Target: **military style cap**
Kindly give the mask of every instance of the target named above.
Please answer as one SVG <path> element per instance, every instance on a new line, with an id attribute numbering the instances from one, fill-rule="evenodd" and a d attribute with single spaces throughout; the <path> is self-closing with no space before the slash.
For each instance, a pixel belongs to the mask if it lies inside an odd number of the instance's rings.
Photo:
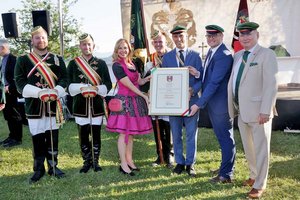
<path id="1" fill-rule="evenodd" d="M 45 32 L 47 34 L 46 30 L 41 26 L 37 26 L 33 28 L 31 32 L 31 34 L 32 36 L 36 34 L 41 32 Z"/>
<path id="2" fill-rule="evenodd" d="M 170 32 L 172 34 L 176 34 L 180 33 L 188 31 L 187 30 L 187 28 L 183 26 L 179 25 L 175 26 Z"/>
<path id="3" fill-rule="evenodd" d="M 154 30 L 154 31 L 151 35 L 151 39 L 154 39 L 158 37 L 159 36 L 160 36 L 164 35 L 165 37 L 165 33 L 158 30 Z"/>
<path id="4" fill-rule="evenodd" d="M 79 36 L 79 41 L 82 42 L 87 40 L 91 40 L 94 41 L 92 36 L 91 35 L 87 33 L 83 33 L 83 34 Z"/>
<path id="5" fill-rule="evenodd" d="M 221 27 L 217 25 L 208 25 L 205 27 L 207 34 L 216 34 L 220 32 L 224 32 L 224 29 Z"/>
<path id="6" fill-rule="evenodd" d="M 239 32 L 243 33 L 253 31 L 251 30 L 256 30 L 259 26 L 257 23 L 253 22 L 247 22 L 239 24 L 236 28 Z"/>

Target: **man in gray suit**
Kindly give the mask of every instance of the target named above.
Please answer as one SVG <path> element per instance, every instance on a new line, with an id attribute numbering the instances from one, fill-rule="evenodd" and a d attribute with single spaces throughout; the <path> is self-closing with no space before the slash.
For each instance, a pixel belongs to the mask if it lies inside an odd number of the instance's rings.
<path id="1" fill-rule="evenodd" d="M 260 198 L 266 188 L 270 156 L 270 143 L 272 127 L 272 118 L 276 113 L 275 104 L 278 85 L 277 80 L 278 65 L 275 54 L 272 50 L 262 47 L 258 43 L 259 34 L 257 30 L 259 24 L 252 22 L 247 22 L 236 26 L 239 33 L 239 40 L 244 49 L 235 54 L 232 73 L 228 85 L 228 100 L 229 112 L 231 119 L 238 115 L 238 124 L 244 149 L 250 172 L 250 178 L 243 183 L 244 186 L 251 186 L 252 188 L 248 195 L 249 198 Z"/>

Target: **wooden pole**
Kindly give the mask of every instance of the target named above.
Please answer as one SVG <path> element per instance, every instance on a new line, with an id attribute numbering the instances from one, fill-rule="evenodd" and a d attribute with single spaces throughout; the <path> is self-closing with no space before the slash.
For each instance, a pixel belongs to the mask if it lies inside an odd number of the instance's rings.
<path id="1" fill-rule="evenodd" d="M 160 130 L 158 116 L 155 116 L 156 126 L 157 134 L 158 144 L 159 150 L 160 164 L 164 164 L 163 149 L 161 139 Z"/>

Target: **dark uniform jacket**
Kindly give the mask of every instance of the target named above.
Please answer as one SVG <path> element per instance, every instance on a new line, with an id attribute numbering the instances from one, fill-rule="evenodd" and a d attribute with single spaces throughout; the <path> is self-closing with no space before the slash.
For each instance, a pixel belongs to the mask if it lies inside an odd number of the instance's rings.
<path id="1" fill-rule="evenodd" d="M 5 77 L 9 85 L 9 90 L 10 94 L 16 97 L 21 95 L 17 92 L 17 91 L 14 79 L 14 72 L 16 61 L 16 56 L 10 53 L 8 56 L 8 57 L 5 70 Z M 0 71 L 2 67 L 3 66 L 0 66 Z M 4 87 L 4 82 L 3 85 Z"/>
<path id="2" fill-rule="evenodd" d="M 36 70 L 31 76 L 27 78 L 28 74 L 35 65 L 29 59 L 28 55 L 25 55 L 18 58 L 15 69 L 15 78 L 17 89 L 22 95 L 24 87 L 28 84 L 41 88 L 48 88 L 48 85 L 43 78 L 40 73 Z M 66 67 L 63 58 L 59 56 L 51 53 L 45 61 L 48 65 L 48 66 L 57 77 L 55 85 L 59 85 L 64 88 L 67 86 L 67 80 Z M 44 103 L 38 98 L 25 98 L 25 111 L 27 118 L 41 118 L 44 110 L 46 111 L 46 115 L 48 115 L 46 103 Z M 56 101 L 51 102 L 51 111 L 55 116 L 56 110 Z"/>
<path id="3" fill-rule="evenodd" d="M 91 67 L 96 71 L 101 78 L 101 84 L 102 84 L 106 85 L 108 92 L 112 87 L 112 85 L 109 73 L 108 68 L 104 60 L 96 58 L 97 57 L 92 57 L 88 62 Z M 68 75 L 68 84 L 77 83 L 81 83 L 88 84 L 89 82 L 87 78 L 85 76 L 80 70 L 79 66 L 76 64 L 75 60 L 71 60 L 67 67 Z M 88 108 L 89 110 L 88 102 L 88 98 L 84 98 L 81 93 L 73 97 L 73 115 L 79 117 L 88 117 Z M 92 110 L 92 116 L 95 117 L 104 115 L 104 111 L 103 100 L 101 96 L 100 95 L 96 95 L 96 97 L 92 98 L 91 104 Z"/>

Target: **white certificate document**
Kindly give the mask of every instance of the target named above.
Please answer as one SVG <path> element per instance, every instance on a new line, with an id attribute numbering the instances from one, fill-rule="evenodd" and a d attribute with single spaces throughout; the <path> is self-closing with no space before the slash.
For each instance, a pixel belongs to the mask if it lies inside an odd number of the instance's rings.
<path id="1" fill-rule="evenodd" d="M 189 73 L 188 68 L 181 68 L 175 67 L 177 68 L 155 68 L 151 71 L 152 76 L 150 84 L 150 100 L 149 115 L 162 115 L 179 116 L 183 116 L 187 115 L 189 107 Z"/>

